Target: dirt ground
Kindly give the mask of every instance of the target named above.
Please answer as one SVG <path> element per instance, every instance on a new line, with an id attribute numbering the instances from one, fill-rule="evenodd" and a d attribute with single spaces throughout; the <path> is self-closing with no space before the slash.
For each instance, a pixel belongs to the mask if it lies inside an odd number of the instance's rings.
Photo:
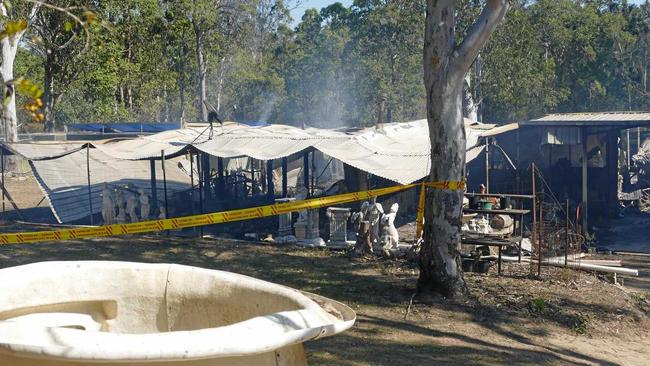
<path id="1" fill-rule="evenodd" d="M 507 264 L 501 277 L 492 272 L 487 275 L 466 274 L 471 296 L 467 301 L 455 302 L 442 299 L 431 305 L 414 303 L 407 315 L 407 309 L 414 288 L 418 269 L 410 262 L 391 260 L 352 260 L 342 253 L 333 253 L 326 250 L 310 250 L 229 240 L 179 238 L 156 235 L 0 247 L 0 266 L 5 267 L 46 260 L 112 260 L 177 263 L 233 271 L 327 296 L 346 303 L 358 313 L 358 321 L 352 330 L 337 336 L 309 343 L 307 347 L 311 365 L 491 365 L 498 364 L 521 365 L 535 364 L 558 365 L 647 365 L 650 358 L 650 293 L 633 291 L 589 274 L 546 268 L 542 280 L 528 279 L 528 266 Z"/>
<path id="2" fill-rule="evenodd" d="M 22 174 L 13 176 L 8 174 L 5 178 L 5 187 L 13 200 L 20 210 L 21 214 L 14 210 L 9 200 L 6 196 L 4 202 L 0 202 L 0 205 L 4 206 L 4 212 L 0 212 L 0 219 L 5 219 L 4 214 L 6 214 L 6 218 L 12 220 L 21 220 L 44 223 L 56 223 L 55 217 L 52 213 L 48 202 L 32 174 Z"/>
<path id="3" fill-rule="evenodd" d="M 462 301 L 437 300 L 434 304 L 410 304 L 418 272 L 415 264 L 401 260 L 354 260 L 342 253 L 263 244 L 226 239 L 204 239 L 184 238 L 161 235 L 104 238 L 53 243 L 0 246 L 0 268 L 41 261 L 62 260 L 110 260 L 175 263 L 233 271 L 323 295 L 346 303 L 357 312 L 358 320 L 352 329 L 340 335 L 306 344 L 311 365 L 361 366 L 366 365 L 570 365 L 649 365 L 650 358 L 650 256 L 606 256 L 623 260 L 624 265 L 641 269 L 639 278 L 624 280 L 624 286 L 613 285 L 611 278 L 546 267 L 541 280 L 529 278 L 529 265 L 505 264 L 502 277 L 497 277 L 494 268 L 487 275 L 468 273 L 466 278 L 470 292 L 469 299 Z M 8 180 L 8 187 L 21 208 L 47 222 L 53 219 L 45 202 L 34 208 L 43 196 L 32 177 L 22 179 L 15 177 Z M 0 231 L 42 230 L 47 228 L 0 223 Z M 406 236 L 415 229 L 406 224 L 400 230 Z"/>
<path id="4" fill-rule="evenodd" d="M 650 253 L 650 224 L 650 214 L 646 213 L 631 213 L 623 217 L 610 220 L 603 225 L 596 233 L 596 237 L 600 245 L 616 251 L 625 251 Z"/>

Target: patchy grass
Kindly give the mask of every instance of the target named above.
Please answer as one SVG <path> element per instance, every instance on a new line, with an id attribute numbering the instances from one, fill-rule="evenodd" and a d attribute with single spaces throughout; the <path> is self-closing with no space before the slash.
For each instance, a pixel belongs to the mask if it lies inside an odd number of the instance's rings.
<path id="1" fill-rule="evenodd" d="M 558 269 L 544 268 L 543 281 L 527 278 L 529 267 L 506 263 L 502 276 L 467 273 L 466 278 L 470 291 L 469 299 L 457 301 L 440 299 L 434 304 L 413 304 L 406 319 L 406 310 L 413 293 L 418 271 L 415 265 L 406 261 L 363 259 L 351 260 L 345 254 L 324 249 L 304 249 L 256 244 L 229 240 L 200 240 L 159 236 L 120 237 L 59 243 L 0 247 L 1 267 L 47 260 L 117 260 L 147 262 L 169 262 L 232 271 L 316 293 L 344 302 L 357 312 L 358 320 L 353 329 L 340 335 L 308 343 L 307 349 L 311 365 L 363 366 L 368 365 L 488 365 L 501 364 L 524 365 L 584 365 L 645 364 L 650 345 L 648 317 L 644 307 L 648 300 L 647 294 L 631 294 L 591 275 L 558 273 Z"/>

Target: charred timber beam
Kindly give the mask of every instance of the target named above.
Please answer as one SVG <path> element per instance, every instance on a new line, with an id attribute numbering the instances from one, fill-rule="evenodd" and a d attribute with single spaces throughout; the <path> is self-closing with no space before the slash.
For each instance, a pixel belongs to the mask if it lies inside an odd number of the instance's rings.
<path id="1" fill-rule="evenodd" d="M 225 192 L 224 170 L 224 162 L 223 158 L 219 157 L 217 160 L 218 179 L 217 184 L 218 194 L 220 199 L 223 199 Z"/>
<path id="2" fill-rule="evenodd" d="M 283 157 L 285 158 L 282 158 L 282 198 L 286 198 L 288 194 L 288 161 L 287 157 Z"/>
<path id="3" fill-rule="evenodd" d="M 272 199 L 275 196 L 273 179 L 273 161 L 269 159 L 266 163 L 266 167 L 267 189 L 267 194 L 268 198 Z"/>
<path id="4" fill-rule="evenodd" d="M 210 166 L 210 162 L 209 155 L 201 152 L 201 165 L 203 176 L 204 194 L 206 199 L 209 199 L 212 195 L 210 187 L 211 177 Z"/>
<path id="5" fill-rule="evenodd" d="M 303 183 L 305 188 L 307 192 L 307 197 L 311 197 L 312 195 L 310 184 L 310 172 L 309 155 L 309 151 L 305 151 L 303 154 Z"/>

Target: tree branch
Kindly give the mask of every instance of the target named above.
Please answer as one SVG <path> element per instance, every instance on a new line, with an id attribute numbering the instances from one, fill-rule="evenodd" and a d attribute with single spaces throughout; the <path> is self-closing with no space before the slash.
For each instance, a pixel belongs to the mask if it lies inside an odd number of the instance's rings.
<path id="1" fill-rule="evenodd" d="M 509 0 L 488 0 L 479 17 L 469 29 L 467 35 L 463 41 L 456 49 L 453 56 L 456 62 L 453 63 L 454 69 L 451 73 L 451 77 L 463 79 L 469 69 L 483 47 L 498 25 L 505 15 L 509 7 Z"/>
<path id="2" fill-rule="evenodd" d="M 34 3 L 32 6 L 32 8 L 28 16 L 28 23 L 30 23 L 31 24 L 36 16 L 41 6 L 42 5 L 38 3 Z"/>

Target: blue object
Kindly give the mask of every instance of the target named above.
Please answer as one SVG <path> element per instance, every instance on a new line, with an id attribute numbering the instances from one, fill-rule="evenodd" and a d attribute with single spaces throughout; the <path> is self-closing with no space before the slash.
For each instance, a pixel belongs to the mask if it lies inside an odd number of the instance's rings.
<path id="1" fill-rule="evenodd" d="M 100 133 L 137 133 L 141 132 L 146 133 L 156 133 L 180 128 L 180 123 L 111 123 L 109 124 L 73 124 L 67 125 L 69 128 L 81 131 L 84 131 Z"/>

